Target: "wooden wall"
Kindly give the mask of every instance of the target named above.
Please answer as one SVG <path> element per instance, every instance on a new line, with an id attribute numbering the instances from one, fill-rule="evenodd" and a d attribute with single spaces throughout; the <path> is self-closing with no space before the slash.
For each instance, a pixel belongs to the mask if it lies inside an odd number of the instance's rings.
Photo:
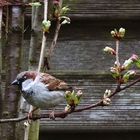
<path id="1" fill-rule="evenodd" d="M 122 27 L 126 28 L 126 36 L 120 45 L 120 56 L 122 57 L 121 62 L 122 63 L 133 53 L 140 55 L 140 41 L 139 32 L 140 34 L 139 25 L 139 21 L 136 22 L 131 20 L 90 20 L 82 21 L 84 20 L 76 21 L 72 21 L 71 25 L 66 25 L 63 29 L 60 36 L 57 48 L 52 58 L 52 67 L 53 71 L 52 73 L 61 79 L 63 79 L 73 86 L 78 87 L 83 89 L 84 95 L 83 99 L 79 107 L 85 106 L 89 104 L 94 103 L 102 98 L 103 94 L 106 89 L 115 89 L 115 81 L 109 75 L 109 68 L 113 65 L 114 59 L 113 57 L 103 53 L 102 49 L 106 46 L 114 47 L 115 43 L 110 34 L 110 30 L 116 28 Z M 117 130 L 119 129 L 124 130 L 136 130 L 140 129 L 140 125 L 139 120 L 140 115 L 139 111 L 140 107 L 140 93 L 139 95 L 140 87 L 139 89 L 140 83 L 127 90 L 122 92 L 114 97 L 112 101 L 111 105 L 103 108 L 101 107 L 79 113 L 71 114 L 67 118 L 63 119 L 57 119 L 54 121 L 47 119 L 42 119 L 41 124 L 41 130 L 80 130 Z M 63 104 L 55 110 L 64 109 Z M 47 112 L 43 110 L 43 113 Z"/>
<path id="2" fill-rule="evenodd" d="M 92 131 L 113 130 L 138 130 L 140 129 L 140 125 L 139 121 L 140 113 L 139 111 L 140 107 L 140 96 L 139 92 L 140 90 L 139 88 L 140 84 L 134 86 L 130 89 L 122 92 L 115 96 L 112 100 L 112 102 L 110 106 L 102 107 L 98 107 L 98 108 L 78 113 L 75 113 L 70 115 L 64 119 L 57 119 L 54 121 L 47 119 L 42 119 L 41 124 L 41 130 L 47 131 L 54 130 L 52 131 L 61 130 L 66 131 L 71 130 L 80 131 L 84 130 L 85 131 Z M 67 76 L 57 75 L 57 76 L 66 81 L 70 84 L 77 87 L 82 88 L 83 93 L 84 91 L 84 96 L 79 107 L 85 106 L 89 104 L 95 103 L 97 101 L 102 98 L 103 94 L 106 89 L 114 89 L 115 85 L 114 81 L 107 76 L 95 75 L 91 75 L 89 74 L 77 76 L 78 75 L 68 76 L 68 73 Z M 56 111 L 58 111 L 63 110 L 64 106 L 64 103 L 57 108 L 56 107 Z M 46 110 L 43 110 L 42 113 L 46 113 Z"/>
<path id="3" fill-rule="evenodd" d="M 122 40 L 120 48 L 121 63 L 123 63 L 125 59 L 127 59 L 134 53 L 140 56 L 140 27 L 139 29 L 140 21 L 140 0 L 116 0 L 118 1 L 109 0 L 103 1 L 105 0 L 79 0 L 73 3 L 72 2 L 68 3 L 71 8 L 71 12 L 68 14 L 72 17 L 72 21 L 70 25 L 65 25 L 60 33 L 60 36 L 57 47 L 51 60 L 52 73 L 59 78 L 63 79 L 73 86 L 75 86 L 83 89 L 84 95 L 83 99 L 79 107 L 89 105 L 87 104 L 94 103 L 101 98 L 102 98 L 103 94 L 106 89 L 115 89 L 115 81 L 108 75 L 110 66 L 112 66 L 115 59 L 111 56 L 104 54 L 102 50 L 106 46 L 114 47 L 115 43 L 110 34 L 111 29 L 123 27 L 126 28 L 126 37 Z M 93 131 L 98 130 L 140 130 L 140 90 L 140 83 L 127 90 L 122 92 L 114 97 L 111 105 L 103 108 L 101 107 L 79 113 L 71 114 L 67 118 L 63 119 L 57 119 L 54 121 L 47 119 L 41 119 L 41 130 L 47 131 L 52 130 L 54 131 L 59 130 L 73 130 L 78 131 L 85 130 L 89 130 Z M 64 109 L 64 104 L 62 104 L 55 110 Z M 42 110 L 42 113 L 44 113 L 48 110 Z M 48 40 L 51 41 L 50 37 Z M 49 46 L 49 43 L 46 44 Z"/>
<path id="4" fill-rule="evenodd" d="M 71 8 L 71 10 L 70 15 L 75 18 L 83 18 L 81 19 L 89 18 L 94 19 L 92 18 L 101 19 L 105 18 L 110 19 L 118 18 L 127 19 L 133 19 L 138 18 L 140 17 L 139 12 L 140 14 L 140 1 L 138 0 L 103 0 L 67 0 L 69 1 L 69 5 Z"/>

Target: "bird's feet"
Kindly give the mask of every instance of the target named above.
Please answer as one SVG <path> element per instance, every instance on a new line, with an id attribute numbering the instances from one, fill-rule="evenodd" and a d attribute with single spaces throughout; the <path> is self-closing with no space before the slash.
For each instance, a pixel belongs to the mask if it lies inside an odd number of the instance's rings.
<path id="1" fill-rule="evenodd" d="M 30 124 L 31 124 L 31 120 L 33 117 L 33 112 L 37 110 L 39 108 L 34 108 L 32 111 L 28 112 L 27 118 L 27 122 Z"/>
<path id="2" fill-rule="evenodd" d="M 31 119 L 33 115 L 32 116 L 32 111 L 30 113 L 29 111 L 27 117 L 27 121 L 30 125 L 31 123 Z"/>

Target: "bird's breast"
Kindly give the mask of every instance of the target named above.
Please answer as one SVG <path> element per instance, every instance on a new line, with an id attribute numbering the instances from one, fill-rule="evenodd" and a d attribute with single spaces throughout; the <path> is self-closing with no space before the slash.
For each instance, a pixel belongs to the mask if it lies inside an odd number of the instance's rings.
<path id="1" fill-rule="evenodd" d="M 64 102 L 65 101 L 64 98 L 64 91 L 50 91 L 41 83 L 32 83 L 31 81 L 31 83 L 25 86 L 25 83 L 22 89 L 22 93 L 24 98 L 26 99 L 28 103 L 36 107 L 43 108 L 50 108 L 58 105 L 59 104 Z"/>

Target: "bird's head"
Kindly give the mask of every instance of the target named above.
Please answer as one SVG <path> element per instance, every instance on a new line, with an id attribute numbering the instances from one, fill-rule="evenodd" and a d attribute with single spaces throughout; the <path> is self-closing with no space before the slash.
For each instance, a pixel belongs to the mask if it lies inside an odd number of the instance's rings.
<path id="1" fill-rule="evenodd" d="M 20 73 L 19 73 L 16 78 L 11 84 L 14 85 L 16 85 L 20 88 L 22 88 L 22 84 L 25 80 L 29 79 L 33 79 L 34 81 L 36 74 L 36 73 L 32 71 L 33 72 L 25 71 Z"/>

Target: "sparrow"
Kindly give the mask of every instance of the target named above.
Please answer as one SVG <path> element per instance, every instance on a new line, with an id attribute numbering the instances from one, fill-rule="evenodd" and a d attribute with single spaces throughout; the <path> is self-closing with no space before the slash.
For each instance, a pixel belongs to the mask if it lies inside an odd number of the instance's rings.
<path id="1" fill-rule="evenodd" d="M 45 73 L 39 73 L 35 71 L 25 71 L 20 73 L 19 73 L 16 78 L 11 84 L 13 85 L 17 85 L 26 101 L 31 105 L 37 108 L 43 108 L 47 109 L 52 108 L 60 104 L 65 102 L 65 92 L 67 91 L 71 91 L 73 87 L 69 87 L 68 84 L 61 80 L 54 77 L 49 74 Z"/>

